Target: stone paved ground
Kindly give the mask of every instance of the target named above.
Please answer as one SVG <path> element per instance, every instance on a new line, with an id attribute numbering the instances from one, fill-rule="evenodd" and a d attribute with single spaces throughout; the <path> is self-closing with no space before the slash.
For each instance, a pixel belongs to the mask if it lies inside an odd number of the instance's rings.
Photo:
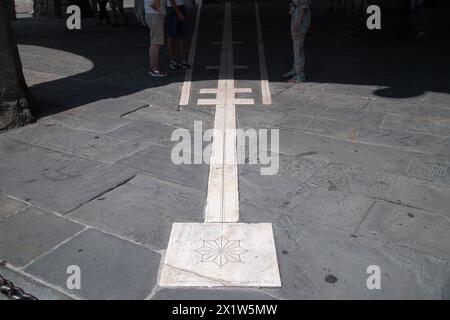
<path id="1" fill-rule="evenodd" d="M 368 36 L 354 31 L 355 23 L 360 17 L 355 13 L 327 15 L 318 6 L 315 13 L 316 32 L 309 37 L 307 50 L 309 82 L 290 86 L 279 79 L 290 61 L 288 26 L 285 7 L 269 2 L 260 4 L 267 62 L 273 97 L 273 105 L 263 106 L 255 94 L 256 105 L 237 108 L 238 128 L 278 128 L 280 132 L 280 172 L 275 176 L 261 176 L 257 165 L 242 165 L 239 169 L 241 222 L 272 222 L 283 286 L 277 289 L 165 289 L 157 286 L 158 272 L 167 245 L 172 222 L 202 222 L 209 167 L 205 165 L 175 166 L 170 160 L 172 130 L 178 127 L 193 130 L 193 120 L 203 120 L 204 130 L 213 126 L 214 109 L 193 104 L 180 110 L 178 104 L 184 74 L 178 71 L 162 81 L 147 77 L 147 33 L 143 27 L 97 28 L 94 20 L 84 20 L 82 32 L 70 32 L 64 29 L 64 21 L 24 18 L 14 23 L 27 82 L 40 102 L 37 123 L 0 134 L 0 260 L 0 273 L 42 299 L 187 299 L 297 299 L 304 298 L 433 299 L 450 298 L 450 88 L 448 82 L 450 48 L 440 19 L 426 24 L 421 15 L 415 20 L 428 35 L 418 38 Z M 249 69 L 236 71 L 236 87 L 250 87 L 260 94 L 254 10 L 251 4 L 233 4 L 234 38 L 245 43 L 235 48 L 235 64 L 247 65 Z M 220 6 L 209 6 L 202 12 L 192 100 L 197 101 L 199 89 L 216 87 L 217 71 L 203 69 L 219 63 L 220 46 L 211 46 L 210 41 L 220 41 L 223 12 Z M 82 290 L 69 290 L 66 286 L 68 265 L 80 265 L 82 272 Z M 366 286 L 368 265 L 379 265 L 382 272 L 382 289 L 370 291 Z"/>

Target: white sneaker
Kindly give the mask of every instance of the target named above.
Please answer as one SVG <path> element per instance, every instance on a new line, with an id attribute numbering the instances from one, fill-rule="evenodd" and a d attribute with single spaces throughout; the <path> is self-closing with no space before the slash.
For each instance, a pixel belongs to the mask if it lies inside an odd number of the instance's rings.
<path id="1" fill-rule="evenodd" d="M 167 74 L 158 70 L 150 70 L 149 73 L 152 77 L 167 77 Z"/>

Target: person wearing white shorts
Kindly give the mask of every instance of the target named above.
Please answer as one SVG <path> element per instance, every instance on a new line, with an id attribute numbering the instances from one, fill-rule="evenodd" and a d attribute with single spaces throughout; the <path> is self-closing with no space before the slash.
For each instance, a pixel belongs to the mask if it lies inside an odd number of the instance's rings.
<path id="1" fill-rule="evenodd" d="M 166 10 L 166 0 L 144 0 L 145 18 L 146 24 L 149 29 L 150 33 L 150 42 L 149 51 L 150 69 L 149 74 L 154 77 L 164 77 L 168 75 L 160 70 L 159 57 L 160 48 L 164 43 L 164 29 Z"/>

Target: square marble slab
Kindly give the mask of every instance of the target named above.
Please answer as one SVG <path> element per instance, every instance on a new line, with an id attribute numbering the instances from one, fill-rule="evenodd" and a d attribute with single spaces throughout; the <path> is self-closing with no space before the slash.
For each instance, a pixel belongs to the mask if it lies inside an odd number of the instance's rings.
<path id="1" fill-rule="evenodd" d="M 175 223 L 172 228 L 171 234 L 160 278 L 160 286 L 169 287 L 281 287 L 281 282 L 277 259 L 272 227 L 270 223 L 247 224 L 241 223 Z"/>

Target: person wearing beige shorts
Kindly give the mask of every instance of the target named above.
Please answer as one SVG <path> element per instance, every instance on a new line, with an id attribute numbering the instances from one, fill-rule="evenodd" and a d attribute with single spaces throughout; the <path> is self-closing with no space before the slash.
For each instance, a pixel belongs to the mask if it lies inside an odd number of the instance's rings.
<path id="1" fill-rule="evenodd" d="M 149 74 L 153 77 L 164 77 L 168 75 L 160 70 L 159 57 L 160 48 L 165 42 L 165 35 L 164 31 L 166 10 L 165 8 L 166 4 L 166 0 L 144 0 L 145 15 L 145 19 L 147 27 L 149 28 L 150 38 L 149 54 L 150 66 Z"/>
<path id="2" fill-rule="evenodd" d="M 151 44 L 157 45 L 161 46 L 165 44 L 165 36 L 164 30 L 165 16 L 163 15 L 146 13 L 145 16 L 146 25 L 147 25 L 150 31 L 150 40 Z"/>

